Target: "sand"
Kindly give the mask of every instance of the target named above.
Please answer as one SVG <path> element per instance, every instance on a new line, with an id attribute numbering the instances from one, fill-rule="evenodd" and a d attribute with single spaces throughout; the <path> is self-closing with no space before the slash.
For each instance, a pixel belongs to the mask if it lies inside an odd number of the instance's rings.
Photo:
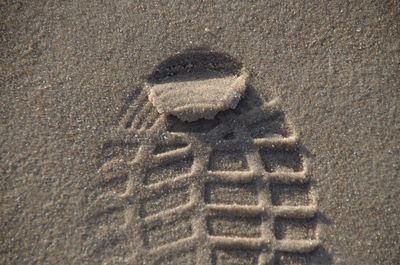
<path id="1" fill-rule="evenodd" d="M 191 74 L 194 79 L 186 82 L 183 77 L 177 76 L 176 80 L 166 82 L 159 84 L 147 85 L 149 92 L 149 100 L 160 114 L 167 114 L 178 117 L 182 121 L 192 122 L 201 119 L 214 119 L 217 114 L 228 109 L 232 109 L 236 108 L 246 89 L 246 84 L 249 74 L 243 69 L 242 74 L 238 76 L 223 76 L 216 78 L 210 75 L 203 79 L 198 78 L 198 74 Z M 189 57 L 192 55 L 189 52 Z"/>
<path id="2" fill-rule="evenodd" d="M 269 261 L 274 264 L 397 264 L 399 260 L 399 139 L 399 69 L 400 59 L 399 4 L 394 1 L 379 2 L 355 1 L 351 3 L 337 1 L 308 3 L 271 1 L 253 1 L 245 4 L 232 1 L 179 3 L 113 1 L 106 3 L 74 1 L 1 2 L 1 68 L 0 73 L 1 149 L 1 264 L 139 264 L 144 261 L 149 264 L 256 264 Z M 221 64 L 221 58 L 213 55 L 211 69 L 227 74 L 244 67 L 252 74 L 245 95 L 236 109 L 217 114 L 215 119 L 187 124 L 175 118 L 160 116 L 143 92 L 146 83 L 155 82 L 182 70 L 179 66 L 169 67 L 180 54 L 199 48 L 231 57 L 234 61 Z M 202 57 L 192 57 L 202 65 Z"/>

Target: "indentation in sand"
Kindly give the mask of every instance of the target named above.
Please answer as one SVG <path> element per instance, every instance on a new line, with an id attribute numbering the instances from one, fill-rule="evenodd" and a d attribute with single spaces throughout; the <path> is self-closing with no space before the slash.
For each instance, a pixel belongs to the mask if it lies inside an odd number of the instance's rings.
<path id="1" fill-rule="evenodd" d="M 116 229 L 115 235 L 126 235 L 115 242 L 120 246 L 119 257 L 108 257 L 112 260 L 123 260 L 131 264 L 230 264 L 235 261 L 241 264 L 275 264 L 282 253 L 309 256 L 320 244 L 317 217 L 318 210 L 315 193 L 311 184 L 305 155 L 293 126 L 277 104 L 276 100 L 266 102 L 249 86 L 233 111 L 227 103 L 206 119 L 205 112 L 193 112 L 181 113 L 186 120 L 197 119 L 192 122 L 186 122 L 170 115 L 173 108 L 165 112 L 164 107 L 178 106 L 189 102 L 184 100 L 165 105 L 157 98 L 164 93 L 151 96 L 154 105 L 146 100 L 149 90 L 145 87 L 137 101 L 141 106 L 130 106 L 108 145 L 99 173 L 108 181 L 100 183 L 99 187 L 109 184 L 112 190 L 101 193 L 93 202 L 91 219 L 101 216 L 102 224 Z M 211 54 L 191 55 L 202 68 Z M 236 81 L 243 84 L 244 77 L 232 77 L 232 69 L 229 84 Z M 99 244 L 97 253 L 106 253 L 107 244 Z M 155 91 L 168 90 L 168 86 L 154 85 Z M 117 215 L 118 225 L 113 224 L 114 218 L 104 218 L 105 215 Z M 167 102 L 178 95 L 174 92 L 164 98 Z M 167 64 L 167 69 L 180 69 L 186 66 L 178 67 Z M 163 84 L 162 75 L 155 75 L 158 79 Z M 208 96 L 202 95 L 203 100 L 208 100 Z M 125 221 L 120 223 L 122 213 Z M 222 65 L 236 65 L 234 62 Z M 193 84 L 193 88 L 202 88 Z M 163 110 L 157 111 L 157 105 Z"/>
<path id="2" fill-rule="evenodd" d="M 175 116 L 184 121 L 194 121 L 202 118 L 209 119 L 213 119 L 217 113 L 228 109 L 232 109 L 236 107 L 246 88 L 246 84 L 249 74 L 243 68 L 239 76 L 231 75 L 217 78 L 183 81 L 179 79 L 171 80 L 165 83 L 149 85 L 149 100 L 155 107 L 160 114 L 170 114 Z"/>

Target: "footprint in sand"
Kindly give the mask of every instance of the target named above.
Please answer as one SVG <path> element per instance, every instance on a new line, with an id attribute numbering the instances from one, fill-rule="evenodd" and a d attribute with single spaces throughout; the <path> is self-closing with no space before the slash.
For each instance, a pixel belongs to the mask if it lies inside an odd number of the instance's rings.
<path id="1" fill-rule="evenodd" d="M 95 251 L 114 264 L 279 264 L 280 257 L 284 254 L 308 255 L 321 245 L 318 234 L 316 197 L 307 172 L 307 161 L 295 130 L 279 107 L 277 101 L 265 102 L 249 84 L 249 75 L 240 64 L 223 54 L 194 50 L 175 56 L 161 63 L 150 76 L 140 95 L 128 109 L 110 141 L 103 146 L 107 149 L 107 158 L 99 170 L 108 189 L 93 200 L 90 218 L 96 220 L 96 243 Z"/>

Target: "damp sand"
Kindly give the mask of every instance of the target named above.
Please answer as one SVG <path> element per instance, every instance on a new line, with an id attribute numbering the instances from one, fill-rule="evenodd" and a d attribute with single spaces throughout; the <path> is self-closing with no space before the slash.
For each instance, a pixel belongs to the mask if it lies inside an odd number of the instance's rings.
<path id="1" fill-rule="evenodd" d="M 256 264 L 272 259 L 274 264 L 397 264 L 398 257 L 399 137 L 398 93 L 399 81 L 398 4 L 393 1 L 385 3 L 309 3 L 305 5 L 255 2 L 247 4 L 218 3 L 165 4 L 149 1 L 138 3 L 115 1 L 104 4 L 77 1 L 44 3 L 27 1 L 1 4 L 1 146 L 1 264 L 134 264 L 143 260 L 159 264 L 225 264 Z M 235 109 L 216 115 L 217 120 L 200 120 L 189 125 L 171 116 L 158 125 L 165 128 L 165 133 L 147 133 L 159 116 L 142 92 L 146 83 L 185 70 L 178 64 L 170 67 L 177 55 L 196 47 L 222 54 L 213 56 L 212 70 L 224 71 L 244 67 L 252 74 L 245 94 Z M 136 179 L 131 172 L 139 163 L 124 163 L 139 157 L 144 170 Z M 224 54 L 236 61 L 221 64 Z M 193 57 L 201 66 L 205 56 Z M 207 145 L 220 146 L 209 151 Z M 255 152 L 253 144 L 263 147 Z M 247 117 L 241 116 L 258 109 Z M 216 136 L 203 136 L 215 132 Z"/>

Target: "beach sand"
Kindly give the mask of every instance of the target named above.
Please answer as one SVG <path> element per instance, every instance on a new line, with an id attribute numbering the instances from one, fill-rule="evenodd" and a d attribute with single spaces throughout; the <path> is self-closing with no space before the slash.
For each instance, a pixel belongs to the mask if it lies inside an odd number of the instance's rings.
<path id="1" fill-rule="evenodd" d="M 400 7 L 397 1 L 346 1 L 313 2 L 251 1 L 244 3 L 236 1 L 203 2 L 117 1 L 1 1 L 0 6 L 1 29 L 0 48 L 1 217 L 0 264 L 148 264 L 310 264 L 399 264 L 399 203 L 400 191 L 399 168 Z M 210 54 L 208 67 L 222 71 L 244 67 L 250 74 L 246 95 L 236 109 L 217 114 L 217 119 L 188 124 L 169 116 L 151 128 L 160 116 L 147 98 L 146 84 L 191 67 L 199 58 L 176 64 L 173 60 L 194 50 Z M 233 59 L 221 65 L 216 53 Z M 254 125 L 250 121 L 258 115 L 268 117 Z M 221 139 L 221 148 L 217 151 L 206 148 L 218 145 Z M 307 206 L 297 210 L 284 205 Z M 260 110 L 242 117 L 250 109 Z M 181 138 L 168 132 L 180 132 Z M 177 163 L 161 164 L 170 159 Z"/>

